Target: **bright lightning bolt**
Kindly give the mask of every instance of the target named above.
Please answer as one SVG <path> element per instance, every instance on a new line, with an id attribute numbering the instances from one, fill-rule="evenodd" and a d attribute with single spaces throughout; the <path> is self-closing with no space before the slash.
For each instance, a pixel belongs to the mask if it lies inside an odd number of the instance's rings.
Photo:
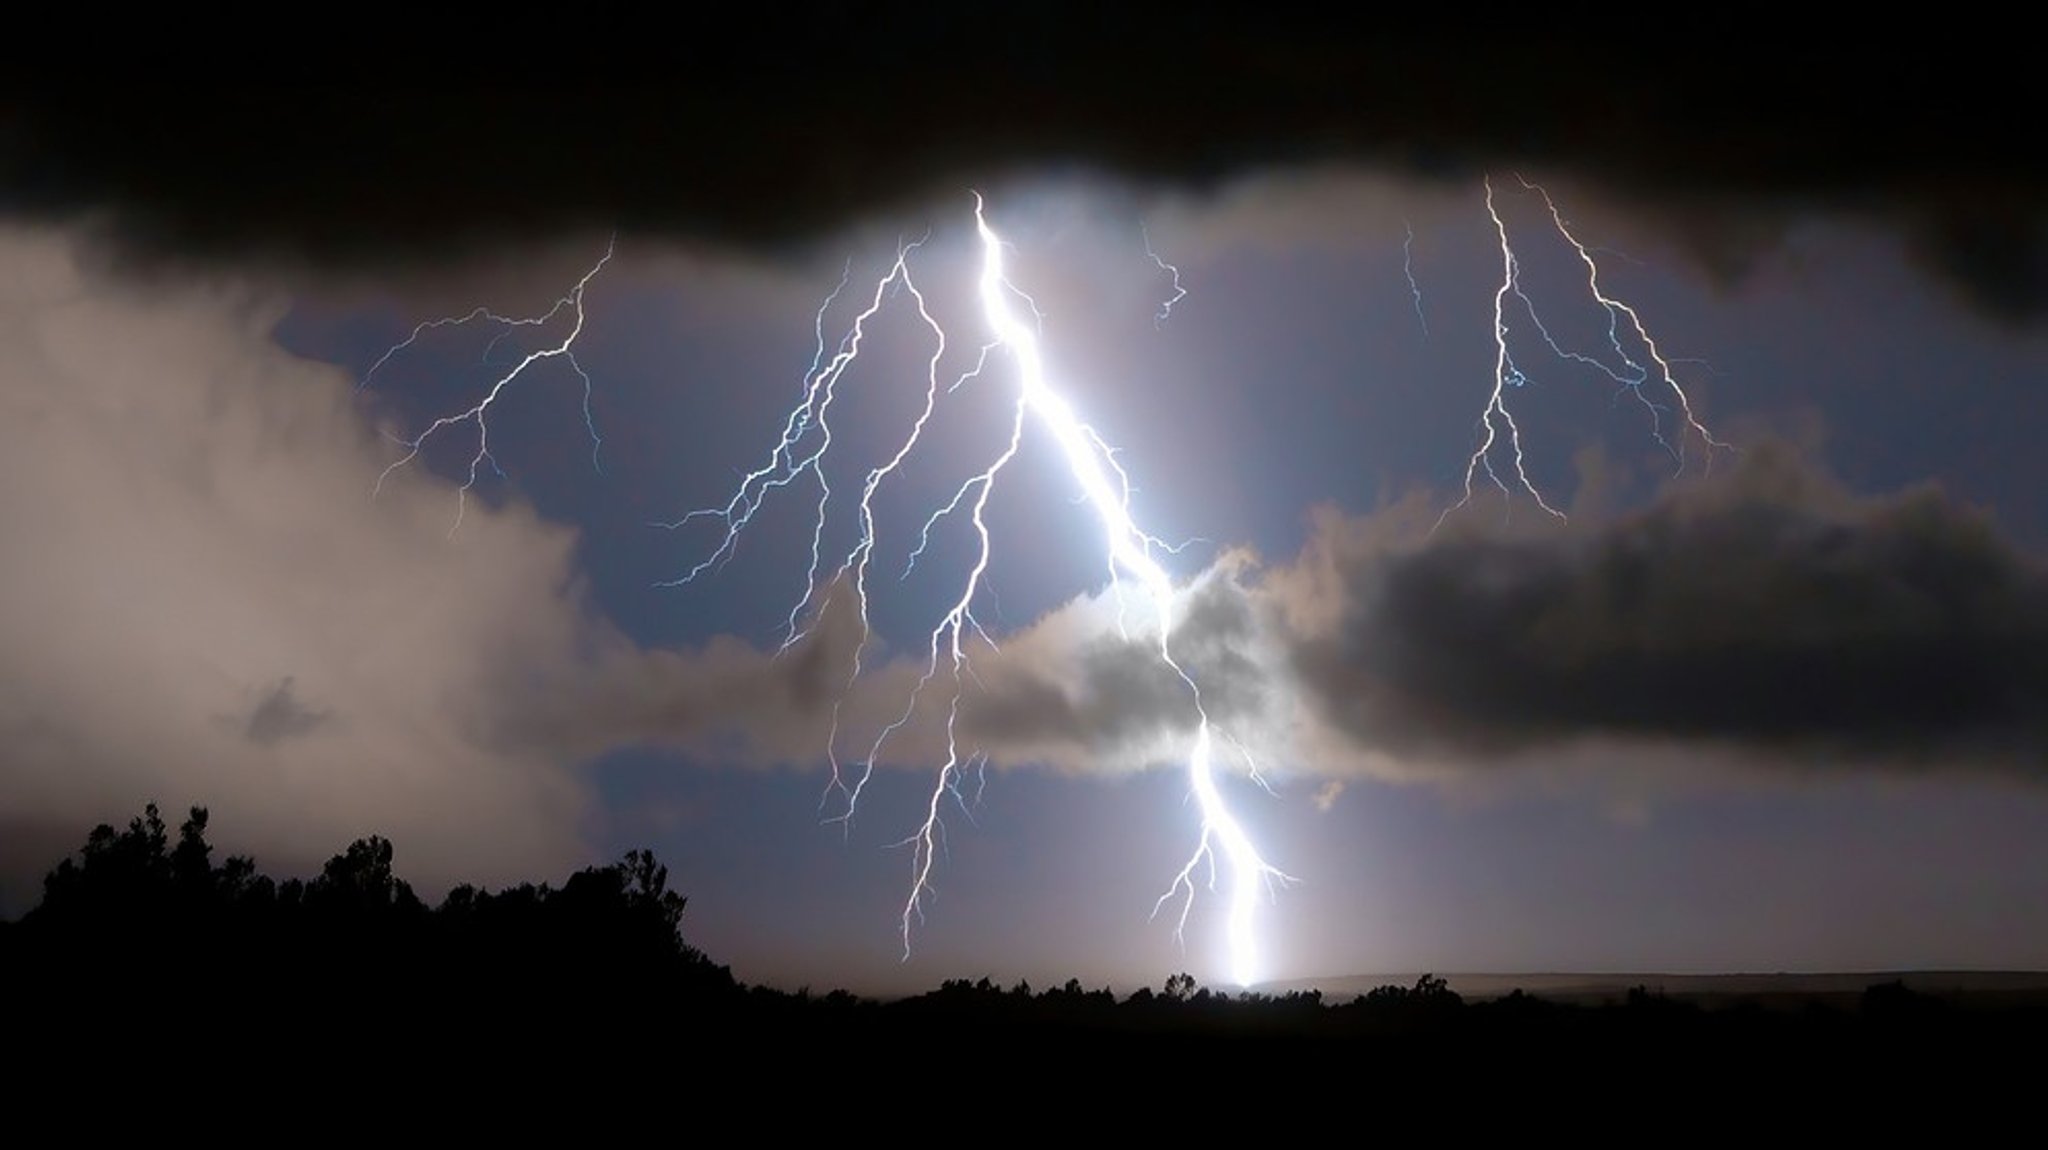
<path id="1" fill-rule="evenodd" d="M 1010 302 L 1016 293 L 1003 274 L 1003 243 L 989 225 L 977 196 L 976 221 L 983 248 L 980 294 L 985 316 L 1003 344 L 1016 355 L 1021 381 L 1020 411 L 1027 406 L 1053 434 L 1090 505 L 1101 519 L 1114 565 L 1146 586 L 1156 607 L 1160 658 L 1184 682 L 1197 717 L 1197 734 L 1188 762 L 1190 781 L 1202 814 L 1201 840 L 1160 903 L 1185 890 L 1180 928 L 1194 897 L 1193 872 L 1205 861 L 1216 861 L 1218 844 L 1232 877 L 1227 937 L 1232 977 L 1241 986 L 1256 981 L 1260 972 L 1253 918 L 1259 895 L 1269 882 L 1288 877 L 1265 861 L 1218 791 L 1211 759 L 1211 725 L 1196 682 L 1171 654 L 1173 585 L 1151 555 L 1157 540 L 1137 527 L 1128 514 L 1128 483 L 1093 431 L 1085 426 L 1047 381 L 1035 330 L 1020 320 Z M 1118 475 L 1115 484 L 1108 477 L 1111 469 Z"/>
<path id="2" fill-rule="evenodd" d="M 1496 355 L 1492 386 L 1480 417 L 1480 442 L 1468 459 L 1461 498 L 1439 516 L 1438 525 L 1473 499 L 1475 482 L 1481 471 L 1509 499 L 1515 492 L 1495 465 L 1496 448 L 1505 443 L 1515 484 L 1545 512 L 1561 520 L 1566 516 L 1547 501 L 1528 473 L 1521 432 L 1505 399 L 1508 388 L 1521 388 L 1530 381 L 1509 350 L 1508 298 L 1513 296 L 1551 354 L 1601 372 L 1641 403 L 1650 415 L 1652 437 L 1672 455 L 1681 473 L 1685 467 L 1687 439 L 1697 437 L 1706 448 L 1709 467 L 1714 449 L 1735 450 L 1713 436 L 1695 414 L 1688 396 L 1674 375 L 1670 364 L 1632 306 L 1602 291 L 1598 265 L 1587 246 L 1573 233 L 1549 193 L 1541 186 L 1517 177 L 1523 188 L 1540 196 L 1555 228 L 1585 266 L 1587 290 L 1607 316 L 1607 357 L 1568 349 L 1554 338 L 1521 285 L 1520 265 L 1496 201 L 1491 178 L 1484 180 L 1485 208 L 1497 234 L 1502 274 L 1493 298 L 1493 332 Z M 1673 396 L 1682 422 L 1676 444 L 1667 437 L 1664 420 L 1671 410 L 1645 389 L 1659 385 Z M 1630 353 L 1630 335 L 1654 370 Z"/>
<path id="3" fill-rule="evenodd" d="M 785 419 L 780 439 L 761 466 L 746 474 L 726 504 L 689 513 L 670 527 L 706 518 L 723 524 L 722 538 L 710 554 L 668 585 L 688 583 L 730 558 L 737 541 L 771 492 L 800 483 L 816 487 L 810 565 L 803 591 L 786 619 L 784 650 L 803 636 L 806 614 L 816 617 L 822 587 L 849 585 L 863 626 L 848 685 L 859 675 L 869 636 L 868 577 L 875 549 L 874 495 L 916 449 L 940 399 L 981 374 L 998 349 L 1015 365 L 1017 388 L 1001 448 L 926 518 L 906 568 L 914 567 L 940 521 L 961 515 L 970 526 L 972 560 L 926 640 L 924 668 L 899 714 L 877 733 L 855 771 L 844 768 L 837 757 L 838 713 L 834 714 L 828 795 L 843 794 L 848 820 L 891 741 L 909 725 L 929 691 L 944 690 L 945 752 L 918 825 L 902 843 L 911 849 L 911 880 L 899 924 L 907 958 L 913 928 L 921 919 L 944 834 L 942 815 L 950 801 L 961 804 L 960 777 L 986 758 L 962 752 L 957 724 L 969 665 L 969 637 L 990 641 L 973 616 L 995 549 L 985 514 L 992 492 L 1031 427 L 1051 437 L 1103 532 L 1112 587 L 1120 590 L 1126 578 L 1143 587 L 1154 607 L 1159 659 L 1184 684 L 1195 732 L 1188 759 L 1189 784 L 1202 816 L 1196 847 L 1153 910 L 1182 897 L 1175 935 L 1181 936 L 1196 893 L 1196 875 L 1207 863 L 1212 887 L 1218 864 L 1229 873 L 1228 958 L 1232 979 L 1246 986 L 1261 976 L 1254 918 L 1260 895 L 1289 877 L 1266 862 L 1223 798 L 1213 761 L 1214 732 L 1196 680 L 1174 657 L 1171 644 L 1175 587 L 1153 555 L 1171 549 L 1137 526 L 1130 513 L 1130 482 L 1108 446 L 1052 386 L 1042 357 L 1035 304 L 1006 277 L 1004 242 L 988 222 L 978 194 L 974 213 L 981 257 L 976 299 L 992 337 L 963 374 L 942 385 L 941 366 L 948 343 L 910 272 L 909 260 L 919 244 L 903 245 L 835 351 L 827 355 L 823 318 L 843 284 L 817 313 L 818 348 L 797 404 Z M 834 495 L 822 465 L 832 445 L 831 413 L 840 382 L 860 353 L 870 320 L 898 292 L 909 296 L 934 345 L 923 374 L 924 404 L 893 454 L 865 475 L 857 502 L 858 541 L 828 572 L 823 548 L 826 514 Z M 1147 236 L 1146 253 L 1174 278 L 1175 295 L 1161 307 L 1161 322 L 1184 293 L 1176 270 L 1153 251 Z"/>
<path id="4" fill-rule="evenodd" d="M 476 424 L 477 445 L 457 494 L 457 508 L 450 536 L 460 529 L 470 491 L 475 487 L 485 463 L 498 470 L 490 446 L 488 413 L 507 388 L 538 363 L 560 358 L 582 382 L 582 414 L 592 443 L 591 466 L 599 470 L 602 441 L 591 410 L 591 378 L 574 356 L 574 347 L 585 326 L 585 297 L 589 284 L 611 260 L 616 240 L 608 241 L 603 255 L 582 275 L 573 288 L 539 316 L 516 318 L 503 316 L 483 306 L 463 315 L 438 318 L 418 324 L 406 338 L 385 351 L 357 383 L 360 391 L 386 364 L 431 331 L 486 320 L 504 329 L 494 336 L 484 350 L 484 360 L 512 328 L 527 327 L 543 328 L 565 311 L 573 317 L 568 330 L 556 343 L 527 353 L 497 378 L 478 402 L 463 411 L 434 419 L 415 436 L 396 440 L 407 450 L 380 473 L 373 487 L 373 497 L 380 493 L 389 476 L 416 460 L 430 439 L 442 432 L 467 422 Z"/>
<path id="5" fill-rule="evenodd" d="M 1609 345 L 1623 366 L 1620 372 L 1601 367 L 1626 389 L 1634 393 L 1651 415 L 1653 436 L 1674 455 L 1681 471 L 1685 464 L 1686 432 L 1697 435 L 1705 446 L 1710 467 L 1713 449 L 1734 450 L 1731 446 L 1714 438 L 1693 412 L 1688 396 L 1673 374 L 1671 367 L 1633 307 L 1604 293 L 1599 286 L 1599 268 L 1586 246 L 1573 234 L 1548 191 L 1517 176 L 1524 187 L 1539 193 L 1560 235 L 1571 245 L 1586 269 L 1588 291 L 1607 313 Z M 1674 395 L 1685 426 L 1680 429 L 1676 446 L 1665 438 L 1662 422 L 1665 409 L 1643 392 L 1645 384 L 1660 383 Z M 1654 375 L 1627 353 L 1619 327 L 1623 316 L 1656 367 Z M 1545 341 L 1557 347 L 1545 331 Z M 1559 351 L 1571 358 L 1584 358 Z"/>
<path id="6" fill-rule="evenodd" d="M 1504 392 L 1508 386 L 1520 387 L 1527 379 L 1515 365 L 1508 346 L 1508 330 L 1504 314 L 1506 296 L 1518 290 L 1519 270 L 1504 223 L 1495 206 L 1491 179 L 1485 181 L 1485 205 L 1497 232 L 1502 260 L 1502 280 L 1493 297 L 1493 331 L 1496 353 L 1493 385 L 1480 419 L 1484 432 L 1480 443 L 1470 457 L 1464 479 L 1463 497 L 1439 517 L 1438 525 L 1451 513 L 1471 501 L 1476 474 L 1481 468 L 1505 496 L 1513 494 L 1494 468 L 1491 454 L 1501 434 L 1495 418 L 1505 427 L 1517 482 L 1545 512 L 1561 519 L 1565 516 L 1549 504 L 1528 476 L 1519 428 L 1505 403 Z"/>

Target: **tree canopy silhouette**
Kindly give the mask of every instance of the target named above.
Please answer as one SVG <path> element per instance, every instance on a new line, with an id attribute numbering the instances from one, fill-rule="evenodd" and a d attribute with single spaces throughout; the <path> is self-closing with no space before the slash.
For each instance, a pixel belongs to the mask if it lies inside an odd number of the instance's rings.
<path id="1" fill-rule="evenodd" d="M 206 808 L 193 807 L 173 842 L 154 803 L 120 831 L 105 823 L 91 830 L 81 850 L 47 873 L 41 902 L 3 936 L 7 964 L 35 978 L 45 1005 L 81 1016 L 112 1016 L 168 1000 L 204 1001 L 212 1013 L 261 1019 L 289 1000 L 301 1016 L 333 1025 L 401 1010 L 426 1011 L 472 1024 L 510 1014 L 599 1019 L 634 1012 L 687 1011 L 738 991 L 729 971 L 683 941 L 684 896 L 668 888 L 669 872 L 649 850 L 630 851 L 618 863 L 579 870 L 558 887 L 524 884 L 498 893 L 460 885 L 430 909 L 394 870 L 395 847 L 380 835 L 359 839 L 328 860 L 314 879 L 274 881 L 242 855 L 214 864 Z"/>
<path id="2" fill-rule="evenodd" d="M 1469 1004 L 1438 975 L 1382 987 L 1332 1007 L 1315 990 L 1272 994 L 1207 989 L 1185 972 L 1123 998 L 1073 979 L 1045 988 L 954 978 L 930 993 L 886 1003 L 745 987 L 683 938 L 687 899 L 670 888 L 669 870 L 645 849 L 571 874 L 560 886 L 526 883 L 495 892 L 464 884 L 430 908 L 397 873 L 398 849 L 379 835 L 353 841 L 310 878 L 270 879 L 246 856 L 216 862 L 205 808 L 193 808 L 174 834 L 153 805 L 121 829 L 102 824 L 47 875 L 40 904 L 0 933 L 0 978 L 18 990 L 7 1017 L 16 1049 L 49 1051 L 51 1066 L 133 1064 L 213 1089 L 256 1059 L 287 1074 L 317 1066 L 334 1085 L 401 1070 L 438 1074 L 459 1063 L 487 1092 L 535 1068 L 586 1075 L 610 1097 L 622 1072 L 667 1089 L 678 1066 L 737 1083 L 760 1068 L 733 1050 L 801 1050 L 813 1066 L 898 1068 L 882 1051 L 933 1053 L 974 1068 L 1045 1066 L 1112 1077 L 1153 1070 L 1184 1087 L 1185 1067 L 1239 1065 L 1336 1088 L 1364 1076 L 1426 1085 L 1447 1065 L 1464 1081 L 1601 1067 L 1629 1074 L 1690 1061 L 1792 1072 L 1812 1064 L 1893 1070 L 1929 1051 L 2016 1049 L 2038 1036 L 2046 1008 L 2028 999 L 1994 1011 L 1959 1008 L 1896 981 L 1871 987 L 1854 1009 L 1709 1009 L 1638 986 L 1618 1004 L 1551 1004 L 1521 993 Z"/>

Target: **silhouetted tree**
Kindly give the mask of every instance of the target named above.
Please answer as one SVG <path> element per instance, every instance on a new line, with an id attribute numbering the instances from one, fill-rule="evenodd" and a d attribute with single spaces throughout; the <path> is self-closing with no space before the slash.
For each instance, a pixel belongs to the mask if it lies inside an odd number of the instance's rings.
<path id="1" fill-rule="evenodd" d="M 45 877 L 43 902 L 31 913 L 52 920 L 89 918 L 105 922 L 156 917 L 170 890 L 172 867 L 167 852 L 166 827 L 155 804 L 147 804 L 143 816 L 131 820 L 127 829 L 117 834 L 109 824 L 100 824 L 92 829 L 77 859 L 65 859 Z M 204 829 L 204 813 L 197 808 L 192 812 L 198 828 Z"/>
<path id="2" fill-rule="evenodd" d="M 393 845 L 380 835 L 354 841 L 344 853 L 330 858 L 319 876 L 307 889 L 308 898 L 330 910 L 343 913 L 370 914 L 395 911 L 410 912 L 424 908 L 409 885 L 395 876 L 392 865 L 394 854 Z"/>
<path id="3" fill-rule="evenodd" d="M 216 1020 L 242 1006 L 251 1020 L 295 1018 L 315 1031 L 409 1011 L 455 1012 L 470 1022 L 507 1017 L 508 996 L 519 994 L 531 1010 L 555 1003 L 571 1021 L 666 1011 L 738 988 L 730 973 L 682 940 L 680 926 L 687 899 L 668 888 L 668 870 L 647 850 L 630 851 L 619 863 L 577 872 L 559 891 L 526 883 L 495 895 L 469 885 L 453 889 L 438 911 L 427 909 L 394 870 L 394 846 L 380 835 L 360 839 L 327 861 L 316 879 L 274 884 L 242 856 L 214 866 L 206 809 L 194 807 L 178 831 L 175 848 L 158 809 L 152 804 L 123 831 L 96 826 L 77 857 L 63 860 L 46 876 L 43 901 L 6 938 L 6 959 L 60 1001 L 67 986 L 84 996 L 72 1004 L 119 1015 L 152 1001 L 203 1000 Z"/>

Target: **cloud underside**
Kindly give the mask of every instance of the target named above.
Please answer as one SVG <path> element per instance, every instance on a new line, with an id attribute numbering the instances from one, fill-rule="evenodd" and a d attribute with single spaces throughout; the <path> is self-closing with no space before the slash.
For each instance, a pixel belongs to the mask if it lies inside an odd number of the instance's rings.
<path id="1" fill-rule="evenodd" d="M 1914 86 L 1887 79 L 1894 49 L 1756 36 L 1715 16 L 1636 55 L 1536 19 L 1484 26 L 1385 28 L 1354 37 L 1284 22 L 1090 11 L 1081 29 L 1049 14 L 988 28 L 980 17 L 940 21 L 924 10 L 859 7 L 795 16 L 785 13 L 702 40 L 612 36 L 580 67 L 567 49 L 514 61 L 475 51 L 467 30 L 443 53 L 425 26 L 336 54 L 346 72 L 268 71 L 242 53 L 216 67 L 189 60 L 188 75 L 233 77 L 134 93 L 119 53 L 50 74 L 9 73 L 0 123 L 0 208 L 33 219 L 99 219 L 131 255 L 162 259 L 281 260 L 384 270 L 596 228 L 773 251 L 971 184 L 1025 174 L 1081 171 L 1197 191 L 1271 167 L 1355 163 L 1400 176 L 1469 181 L 1482 171 L 1514 168 L 1566 175 L 1666 221 L 1711 265 L 1736 269 L 1788 219 L 1806 212 L 1848 213 L 1899 228 L 1920 260 L 1993 316 L 2032 319 L 2048 308 L 2048 176 L 2004 126 L 2032 121 L 2041 100 L 2022 38 L 1957 45 L 1952 74 Z M 1915 29 L 1916 68 L 1946 58 Z"/>

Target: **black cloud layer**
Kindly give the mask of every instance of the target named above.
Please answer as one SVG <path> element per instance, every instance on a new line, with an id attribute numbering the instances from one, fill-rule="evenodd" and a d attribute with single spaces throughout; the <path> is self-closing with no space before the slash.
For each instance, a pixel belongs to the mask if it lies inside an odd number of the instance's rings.
<path id="1" fill-rule="evenodd" d="M 1503 753 L 1587 737 L 1712 743 L 1921 761 L 1940 757 L 2040 770 L 2048 740 L 2048 570 L 2012 549 L 1981 517 L 1930 490 L 1846 508 L 1821 505 L 1802 494 L 1749 487 L 1674 496 L 1644 514 L 1583 534 L 1516 541 L 1469 539 L 1438 542 L 1397 559 L 1353 564 L 1346 573 L 1344 619 L 1334 637 L 1309 639 L 1294 653 L 1300 680 L 1317 693 L 1325 718 L 1361 744 L 1391 749 Z"/>
<path id="2" fill-rule="evenodd" d="M 799 242 L 866 214 L 1011 173 L 1079 168 L 1192 187 L 1272 164 L 1352 159 L 1408 174 L 1456 178 L 1515 164 L 1573 173 L 1670 215 L 1709 257 L 1739 264 L 1741 252 L 1713 251 L 1753 225 L 1730 216 L 1820 209 L 1872 213 L 1903 229 L 1921 257 L 1995 315 L 2024 318 L 2048 308 L 2047 179 L 2023 136 L 2043 104 L 2021 42 L 1968 27 L 1789 38 L 1714 13 L 1678 21 L 1660 12 L 1655 36 L 1620 42 L 1638 16 L 1580 10 L 1490 21 L 1376 20 L 1369 30 L 1261 13 L 1217 15 L 1049 4 L 935 17 L 929 5 L 854 4 L 721 12 L 717 27 L 647 28 L 588 7 L 544 25 L 355 18 L 312 41 L 231 52 L 185 30 L 173 55 L 144 29 L 93 55 L 33 56 L 19 39 L 0 83 L 0 208 L 37 218 L 108 217 L 132 254 L 207 259 L 279 258 L 358 268 L 443 259 L 467 249 L 593 226 L 761 248 Z"/>

